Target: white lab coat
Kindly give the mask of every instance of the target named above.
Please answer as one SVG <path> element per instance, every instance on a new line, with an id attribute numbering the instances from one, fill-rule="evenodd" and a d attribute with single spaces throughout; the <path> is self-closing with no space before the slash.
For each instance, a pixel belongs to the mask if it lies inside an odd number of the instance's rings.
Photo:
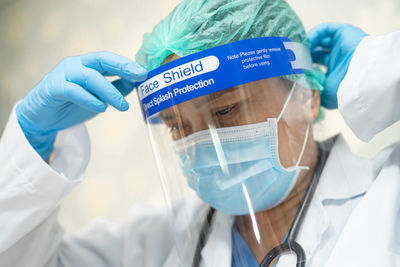
<path id="1" fill-rule="evenodd" d="M 174 238 L 183 245 L 185 231 L 201 227 L 202 221 L 182 221 L 175 231 L 171 231 L 166 211 L 137 206 L 133 208 L 125 221 L 119 224 L 104 220 L 96 220 L 78 235 L 66 235 L 57 221 L 57 213 L 59 205 L 69 192 L 80 183 L 90 157 L 89 139 L 86 130 L 82 124 L 60 133 L 57 142 L 56 155 L 50 165 L 44 163 L 27 142 L 19 126 L 13 110 L 0 143 L 0 267 L 85 267 L 180 266 L 178 254 L 174 244 Z M 351 153 L 340 136 L 333 147 L 320 179 L 315 197 L 311 204 L 299 236 L 299 242 L 304 247 L 309 260 L 307 266 L 346 267 L 365 266 L 400 266 L 400 146 L 395 146 L 384 151 L 374 160 L 361 159 Z M 339 108 L 347 123 L 360 138 L 367 140 L 400 118 L 400 74 L 399 70 L 400 54 L 396 51 L 400 46 L 400 31 L 391 35 L 365 38 L 355 52 L 347 74 L 338 92 Z M 202 251 L 202 266 L 213 267 L 229 267 L 231 263 L 232 244 L 231 237 L 232 217 L 217 212 L 206 244 Z M 206 207 L 195 200 L 184 202 L 194 214 L 205 211 Z M 190 266 L 192 255 L 186 252 L 187 258 L 183 257 L 183 266 Z M 284 256 L 278 266 L 286 266 Z M 312 218 L 321 217 L 317 226 Z"/>

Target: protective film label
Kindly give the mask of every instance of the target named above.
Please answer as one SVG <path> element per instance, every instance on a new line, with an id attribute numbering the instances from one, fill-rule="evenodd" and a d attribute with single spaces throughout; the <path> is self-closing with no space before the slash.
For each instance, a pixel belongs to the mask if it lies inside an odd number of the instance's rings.
<path id="1" fill-rule="evenodd" d="M 304 73 L 304 69 L 311 69 L 311 59 L 303 60 L 308 56 L 307 48 L 300 44 L 291 42 L 288 38 L 276 37 L 264 37 L 239 41 L 209 49 L 175 60 L 149 72 L 147 80 L 137 85 L 138 94 L 145 117 L 149 117 L 163 110 L 183 102 L 218 91 L 258 80 L 287 75 Z M 300 46 L 302 49 L 293 49 Z"/>

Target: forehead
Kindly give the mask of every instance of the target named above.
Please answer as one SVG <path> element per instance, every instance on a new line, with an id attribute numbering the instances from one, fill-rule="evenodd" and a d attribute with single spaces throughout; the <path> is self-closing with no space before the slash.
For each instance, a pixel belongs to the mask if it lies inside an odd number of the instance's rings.
<path id="1" fill-rule="evenodd" d="M 261 80 L 230 88 L 219 91 L 190 100 L 176 105 L 160 112 L 160 117 L 163 119 L 170 119 L 176 116 L 176 114 L 184 111 L 191 110 L 211 109 L 217 107 L 222 107 L 226 104 L 232 104 L 233 102 L 237 103 L 246 100 L 251 100 L 251 104 L 255 104 L 260 103 L 260 105 L 264 104 L 270 106 L 275 104 L 280 105 L 281 100 L 286 98 L 289 90 L 286 88 L 290 85 L 280 78 L 272 78 Z"/>
<path id="2" fill-rule="evenodd" d="M 284 89 L 282 88 L 288 86 L 287 81 L 278 76 L 274 78 L 265 79 L 257 81 L 226 89 L 203 96 L 191 100 L 177 105 L 177 106 L 181 106 L 190 104 L 194 106 L 199 106 L 210 102 L 221 97 L 221 96 L 230 94 L 231 96 L 236 90 L 236 92 L 240 90 L 245 94 L 248 93 L 258 93 L 264 95 L 273 94 L 273 88 Z M 182 58 L 174 53 L 165 58 L 161 65 L 169 63 L 180 58 Z M 173 107 L 172 107 L 160 112 L 160 115 L 164 114 L 165 115 L 173 110 Z M 244 90 L 248 89 L 247 92 Z"/>

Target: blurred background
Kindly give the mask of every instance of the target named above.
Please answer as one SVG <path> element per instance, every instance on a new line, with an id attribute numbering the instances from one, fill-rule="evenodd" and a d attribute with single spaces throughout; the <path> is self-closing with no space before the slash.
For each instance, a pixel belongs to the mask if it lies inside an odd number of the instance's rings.
<path id="1" fill-rule="evenodd" d="M 143 34 L 149 31 L 181 1 L 175 0 L 120 0 L 112 1 L 100 0 L 0 0 L 0 133 L 2 133 L 13 106 L 64 57 L 95 51 L 111 51 L 133 59 L 141 44 Z M 161 207 L 164 202 L 160 183 L 149 140 L 139 107 L 136 94 L 132 93 L 128 98 L 131 108 L 127 113 L 121 113 L 111 109 L 87 123 L 92 145 L 92 158 L 83 183 L 66 200 L 61 209 L 60 218 L 62 224 L 70 231 L 77 231 L 95 217 L 104 216 L 117 220 L 123 219 L 133 204 L 140 203 Z M 400 29 L 400 1 L 396 0 L 322 0 L 288 0 L 303 21 L 307 31 L 321 22 L 335 22 L 350 23 L 360 27 L 369 34 L 385 34 Z M 325 119 L 320 125 L 323 134 L 321 138 L 342 132 L 355 153 L 372 158 L 379 150 L 400 138 L 400 122 L 381 133 L 368 144 L 360 142 L 344 124 L 343 120 L 337 111 L 328 111 Z"/>

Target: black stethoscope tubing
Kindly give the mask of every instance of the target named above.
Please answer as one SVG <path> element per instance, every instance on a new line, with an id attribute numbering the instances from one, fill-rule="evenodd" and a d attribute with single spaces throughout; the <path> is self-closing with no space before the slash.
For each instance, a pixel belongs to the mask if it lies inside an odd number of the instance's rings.
<path id="1" fill-rule="evenodd" d="M 287 235 L 284 241 L 279 245 L 270 250 L 261 262 L 259 267 L 269 267 L 272 261 L 276 258 L 285 253 L 290 253 L 294 252 L 297 258 L 296 267 L 305 267 L 306 257 L 304 250 L 300 244 L 296 242 L 297 236 L 300 229 L 309 206 L 314 194 L 319 179 L 320 173 L 317 169 L 313 176 L 313 177 L 307 189 L 306 193 L 300 206 L 297 211 L 294 219 Z M 319 164 L 316 165 L 319 167 Z"/>
<path id="2" fill-rule="evenodd" d="M 290 253 L 295 252 L 297 259 L 296 267 L 305 267 L 306 257 L 304 250 L 300 244 L 295 241 L 305 216 L 315 192 L 323 168 L 328 155 L 328 153 L 319 148 L 319 154 L 320 156 L 312 179 L 308 187 L 302 202 L 296 213 L 295 217 L 285 240 L 279 245 L 270 250 L 259 265 L 261 267 L 268 267 L 274 259 L 285 253 Z M 192 263 L 192 267 L 199 267 L 201 260 L 201 252 L 205 245 L 212 219 L 215 213 L 215 209 L 211 207 L 208 212 L 206 219 L 203 224 L 200 233 Z"/>

